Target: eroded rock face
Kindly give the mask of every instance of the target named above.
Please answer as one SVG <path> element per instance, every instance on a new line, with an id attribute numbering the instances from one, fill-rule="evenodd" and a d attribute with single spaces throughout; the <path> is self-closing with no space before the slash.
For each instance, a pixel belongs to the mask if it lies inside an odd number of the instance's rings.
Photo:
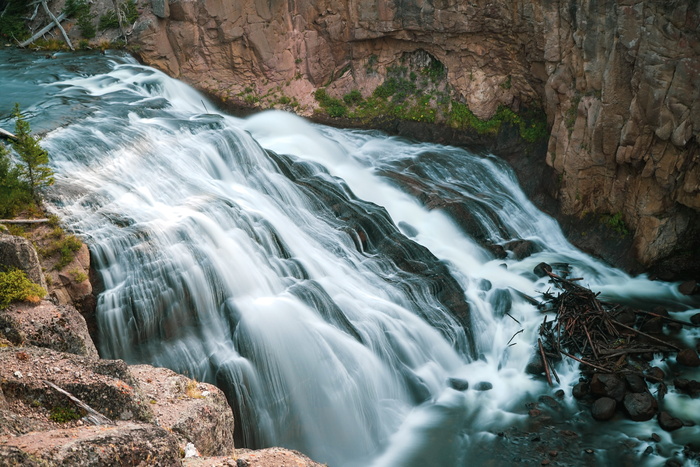
<path id="1" fill-rule="evenodd" d="M 556 191 L 562 213 L 579 217 L 587 212 L 618 214 L 629 230 L 636 259 L 646 268 L 657 263 L 660 274 L 678 270 L 687 275 L 698 269 L 692 258 L 679 252 L 696 247 L 699 241 L 700 173 L 697 138 L 700 121 L 700 40 L 696 32 L 700 22 L 700 4 L 687 2 L 575 1 L 562 2 L 502 1 L 451 2 L 434 0 L 371 2 L 310 1 L 280 2 L 205 0 L 158 0 L 142 16 L 132 34 L 143 60 L 218 97 L 246 105 L 281 106 L 273 100 L 257 100 L 271 91 L 298 99 L 297 114 L 310 115 L 316 107 L 312 92 L 323 85 L 336 97 L 356 88 L 366 96 L 385 79 L 387 67 L 399 65 L 405 53 L 419 60 L 423 51 L 445 64 L 445 77 L 453 98 L 466 102 L 481 119 L 491 117 L 500 104 L 515 109 L 534 103 L 544 106 L 552 129 L 546 160 L 561 177 Z"/>
<path id="2" fill-rule="evenodd" d="M 210 384 L 197 382 L 166 368 L 155 368 L 149 365 L 138 365 L 128 368 L 137 381 L 142 392 L 149 403 L 159 426 L 166 428 L 176 436 L 181 449 L 191 442 L 202 456 L 213 456 L 232 455 L 234 450 L 234 439 L 233 435 L 234 423 L 232 410 L 221 390 Z"/>
<path id="3" fill-rule="evenodd" d="M 57 351 L 98 358 L 98 354 L 94 344 L 89 334 L 85 320 L 81 314 L 71 305 L 56 305 L 43 299 L 38 305 L 27 303 L 16 303 L 0 311 L 0 335 L 15 345 L 28 345 L 49 348 Z"/>

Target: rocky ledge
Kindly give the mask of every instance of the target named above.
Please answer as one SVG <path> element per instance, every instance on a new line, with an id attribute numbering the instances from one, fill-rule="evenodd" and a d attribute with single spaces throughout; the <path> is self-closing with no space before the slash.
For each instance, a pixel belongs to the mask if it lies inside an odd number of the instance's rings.
<path id="1" fill-rule="evenodd" d="M 60 294 L 52 293 L 51 299 L 35 303 L 15 303 L 0 311 L 0 466 L 104 465 L 221 466 L 320 466 L 298 452 L 277 448 L 252 451 L 235 449 L 233 436 L 234 422 L 233 413 L 222 391 L 213 385 L 193 380 L 167 369 L 143 365 L 127 365 L 124 361 L 100 359 L 89 333 L 85 319 L 71 303 L 58 304 Z M 34 272 L 37 282 L 46 284 L 38 258 L 30 242 L 5 235 L 0 254 L 5 264 Z M 24 252 L 19 262 L 6 260 L 19 251 Z M 70 290 L 64 283 L 59 281 L 60 290 Z M 89 254 L 82 260 L 89 261 Z"/>

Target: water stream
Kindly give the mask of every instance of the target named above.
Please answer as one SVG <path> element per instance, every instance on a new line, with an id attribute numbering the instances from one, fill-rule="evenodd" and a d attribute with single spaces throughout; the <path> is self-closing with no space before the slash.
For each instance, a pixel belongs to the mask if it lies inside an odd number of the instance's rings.
<path id="1" fill-rule="evenodd" d="M 679 320 L 696 313 L 698 305 L 677 292 L 678 285 L 632 277 L 580 252 L 568 243 L 555 221 L 537 210 L 521 191 L 511 169 L 499 159 L 456 148 L 392 138 L 379 132 L 336 129 L 317 125 L 285 112 L 264 112 L 243 120 L 214 110 L 216 106 L 185 85 L 122 54 L 58 54 L 55 58 L 6 49 L 0 52 L 1 118 L 19 101 L 36 131 L 43 131 L 58 183 L 50 191 L 51 206 L 88 245 L 105 287 L 97 300 L 101 356 L 167 367 L 224 388 L 234 408 L 238 446 L 287 446 L 333 466 L 479 465 L 509 457 L 492 453 L 506 427 L 529 425 L 526 402 L 558 390 L 525 373 L 542 314 L 520 295 L 538 296 L 552 286 L 531 272 L 538 262 L 568 263 L 573 273 L 606 299 L 667 306 Z M 591 465 L 627 459 L 658 466 L 700 434 L 695 426 L 665 434 L 655 454 L 643 456 L 651 431 L 660 432 L 655 422 L 633 424 L 622 420 L 590 428 L 590 415 L 569 396 L 579 374 L 576 362 L 566 362 L 558 369 L 566 395 L 558 408 L 561 426 L 581 430 L 581 445 L 591 447 Z M 539 251 L 523 260 L 494 258 L 482 241 L 501 244 L 514 239 L 528 239 Z M 670 392 L 666 408 L 700 424 L 700 401 Z M 449 379 L 470 384 L 464 392 L 452 388 Z M 682 338 L 692 346 L 699 333 L 684 332 Z M 0 125 L 12 128 L 7 118 Z"/>

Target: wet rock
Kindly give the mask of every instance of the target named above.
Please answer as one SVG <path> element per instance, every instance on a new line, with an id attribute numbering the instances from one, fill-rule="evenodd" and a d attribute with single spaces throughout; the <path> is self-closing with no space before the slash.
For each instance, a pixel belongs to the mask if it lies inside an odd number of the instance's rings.
<path id="1" fill-rule="evenodd" d="M 533 273 L 538 277 L 543 277 L 552 272 L 552 268 L 549 264 L 542 262 L 541 262 L 533 269 Z"/>
<path id="2" fill-rule="evenodd" d="M 589 383 L 585 382 L 579 382 L 573 387 L 572 391 L 572 395 L 577 399 L 582 399 L 589 395 L 590 389 Z"/>
<path id="3" fill-rule="evenodd" d="M 696 367 L 700 366 L 700 357 L 698 356 L 698 352 L 692 349 L 682 349 L 678 354 L 676 358 L 677 362 L 682 365 L 692 367 Z"/>
<path id="4" fill-rule="evenodd" d="M 98 358 L 98 353 L 89 334 L 85 320 L 81 314 L 73 307 L 69 305 L 55 305 L 48 301 L 42 301 L 37 305 L 22 303 L 14 304 L 5 309 L 0 311 L 0 335 L 4 335 L 13 345 L 30 345 L 48 348 L 58 351 Z"/>
<path id="5" fill-rule="evenodd" d="M 498 317 L 502 317 L 506 315 L 505 314 L 510 312 L 512 307 L 512 296 L 509 290 L 505 289 L 496 289 L 491 292 L 488 298 L 489 303 L 491 304 L 494 311 L 494 315 Z"/>
<path id="6" fill-rule="evenodd" d="M 659 317 L 647 317 L 643 323 L 640 327 L 640 330 L 646 333 L 651 334 L 660 334 L 663 329 L 663 320 Z"/>
<path id="7" fill-rule="evenodd" d="M 398 226 L 402 233 L 408 237 L 412 238 L 417 236 L 418 235 L 418 231 L 416 228 L 409 224 L 403 221 L 398 222 Z"/>
<path id="8" fill-rule="evenodd" d="M 538 355 L 534 355 L 532 359 L 528 363 L 525 368 L 525 373 L 536 376 L 544 373 L 544 366 L 541 357 Z"/>
<path id="9" fill-rule="evenodd" d="M 692 315 L 690 319 L 691 324 L 700 325 L 700 313 L 695 313 L 697 314 Z"/>
<path id="10" fill-rule="evenodd" d="M 590 389 L 591 393 L 597 396 L 609 397 L 620 403 L 625 396 L 626 388 L 624 381 L 614 374 L 601 374 L 597 373 L 593 375 L 590 384 Z"/>
<path id="11" fill-rule="evenodd" d="M 650 393 L 646 392 L 647 393 L 629 393 L 624 398 L 624 406 L 625 410 L 631 419 L 635 421 L 644 421 L 649 420 L 656 415 L 658 408 L 658 404 L 655 398 Z"/>
<path id="12" fill-rule="evenodd" d="M 507 253 L 503 246 L 496 244 L 487 244 L 483 246 L 496 258 L 500 259 L 504 259 L 507 257 Z"/>
<path id="13" fill-rule="evenodd" d="M 657 434 L 656 433 L 652 433 L 651 438 L 652 441 L 657 442 L 657 443 L 661 441 L 661 437 Z"/>
<path id="14" fill-rule="evenodd" d="M 493 387 L 492 383 L 488 382 L 479 382 L 474 385 L 474 390 L 479 391 L 487 391 L 492 389 Z"/>
<path id="15" fill-rule="evenodd" d="M 595 420 L 604 421 L 610 420 L 614 416 L 616 409 L 617 404 L 615 400 L 611 398 L 607 397 L 601 397 L 594 402 L 591 407 L 591 414 Z"/>
<path id="16" fill-rule="evenodd" d="M 689 280 L 684 282 L 679 285 L 678 289 L 682 294 L 687 295 L 692 295 L 700 293 L 700 288 L 695 280 Z"/>
<path id="17" fill-rule="evenodd" d="M 504 248 L 512 252 L 515 259 L 520 260 L 524 259 L 541 250 L 539 246 L 533 242 L 529 240 L 524 240 L 516 240 L 509 242 L 504 245 Z"/>
<path id="18" fill-rule="evenodd" d="M 636 393 L 641 393 L 647 391 L 647 386 L 643 378 L 638 375 L 632 374 L 628 374 L 624 376 L 627 386 L 631 392 Z"/>
<path id="19" fill-rule="evenodd" d="M 664 372 L 661 368 L 657 367 L 650 367 L 645 373 L 647 381 L 648 380 L 655 382 L 663 381 L 665 377 L 665 373 Z"/>
<path id="20" fill-rule="evenodd" d="M 675 387 L 678 391 L 688 395 L 694 398 L 700 396 L 700 382 L 693 380 L 689 380 L 681 378 L 677 378 L 679 379 L 674 379 L 673 383 Z"/>
<path id="21" fill-rule="evenodd" d="M 560 409 L 561 407 L 560 403 L 550 396 L 543 395 L 538 398 L 539 402 L 552 409 Z"/>
<path id="22" fill-rule="evenodd" d="M 679 419 L 672 416 L 668 413 L 664 411 L 659 413 L 658 418 L 659 425 L 663 430 L 668 431 L 673 431 L 679 429 L 684 425 L 682 420 Z"/>
<path id="23" fill-rule="evenodd" d="M 447 382 L 450 387 L 456 390 L 460 391 L 464 391 L 468 389 L 469 385 L 468 381 L 458 378 L 448 378 Z"/>

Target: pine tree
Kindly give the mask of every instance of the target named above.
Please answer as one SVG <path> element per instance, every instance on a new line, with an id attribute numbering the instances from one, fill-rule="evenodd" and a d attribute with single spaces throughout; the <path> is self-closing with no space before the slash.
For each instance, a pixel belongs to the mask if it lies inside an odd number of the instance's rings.
<path id="1" fill-rule="evenodd" d="M 53 171 L 48 165 L 49 161 L 48 152 L 39 145 L 39 140 L 31 135 L 31 131 L 30 124 L 23 117 L 20 110 L 19 104 L 15 104 L 13 115 L 15 119 L 15 133 L 16 139 L 11 142 L 12 146 L 22 162 L 19 166 L 20 174 L 27 184 L 30 195 L 37 205 L 41 205 L 40 191 L 54 183 Z"/>

